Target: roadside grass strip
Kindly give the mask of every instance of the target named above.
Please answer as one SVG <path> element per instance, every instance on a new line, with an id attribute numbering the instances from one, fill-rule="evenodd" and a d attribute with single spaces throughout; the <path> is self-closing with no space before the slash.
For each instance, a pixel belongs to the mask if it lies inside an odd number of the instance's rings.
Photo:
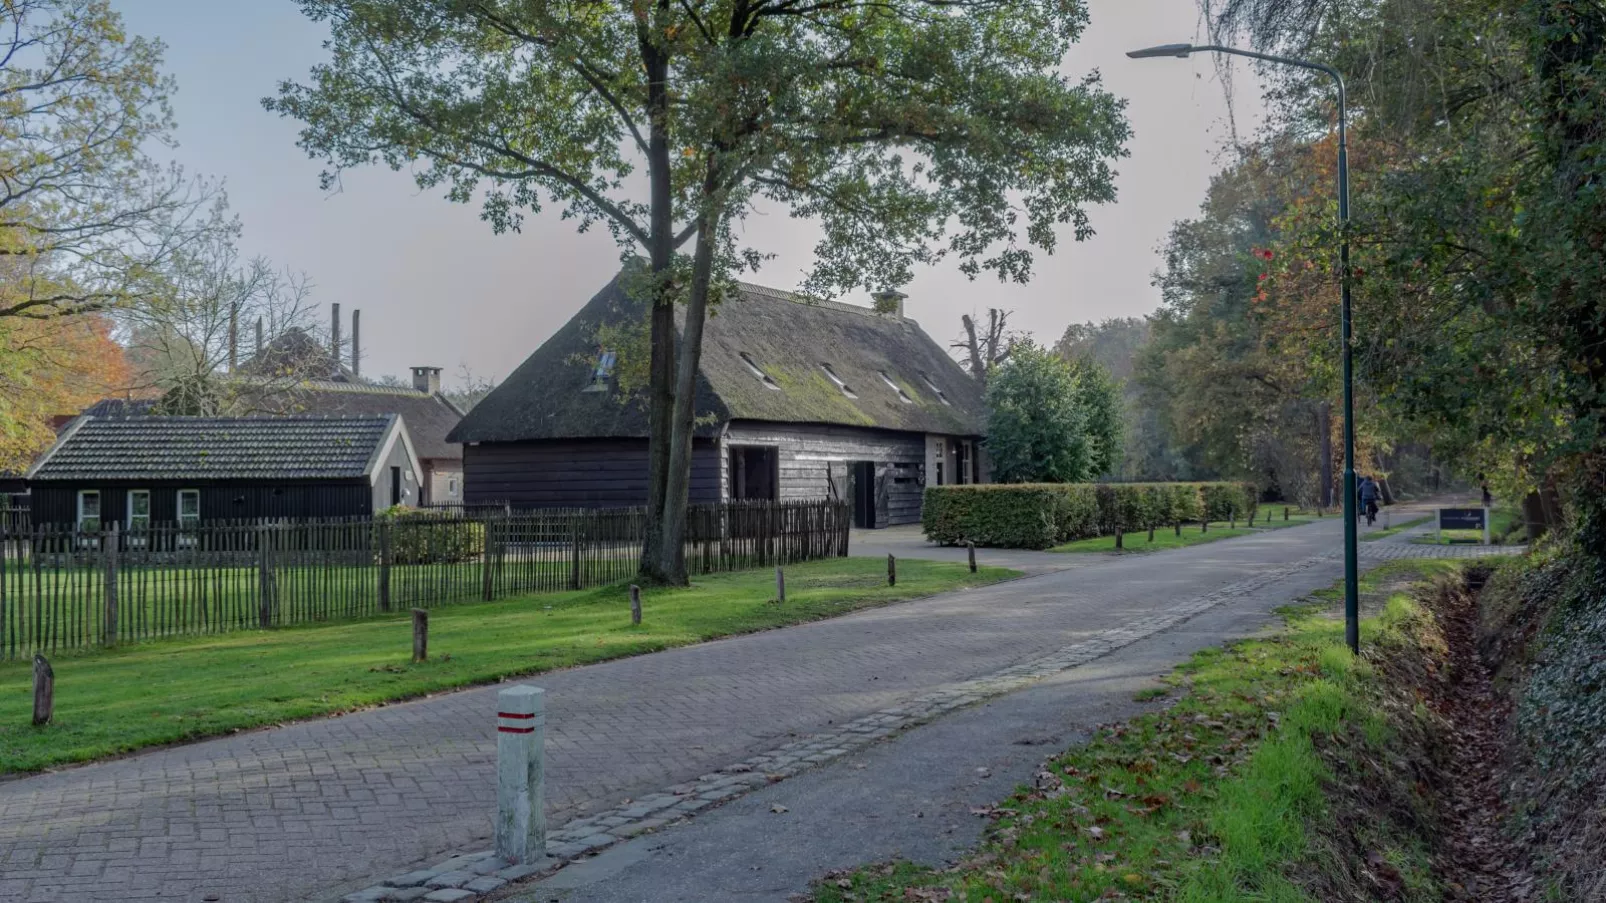
<path id="1" fill-rule="evenodd" d="M 899 862 L 828 875 L 814 886 L 820 903 L 863 901 L 1171 900 L 1198 903 L 1253 900 L 1286 903 L 1323 899 L 1309 888 L 1334 886 L 1336 872 L 1346 868 L 1320 831 L 1323 820 L 1337 817 L 1328 795 L 1335 777 L 1323 752 L 1359 757 L 1388 757 L 1394 731 L 1375 699 L 1377 678 L 1370 654 L 1354 659 L 1343 645 L 1343 625 L 1322 603 L 1285 609 L 1286 631 L 1199 652 L 1167 678 L 1176 699 L 1166 708 L 1097 731 L 1090 741 L 1045 762 L 1032 784 L 996 806 L 973 811 L 993 821 L 978 849 L 953 867 L 934 869 Z M 1370 867 L 1387 875 L 1402 899 L 1425 899 L 1435 893 L 1426 849 L 1384 820 L 1366 829 Z M 1389 596 L 1380 615 L 1362 624 L 1374 651 L 1416 643 L 1423 610 L 1402 593 Z M 1454 562 L 1411 560 L 1391 563 L 1368 574 L 1370 589 L 1455 571 Z"/>
<path id="2" fill-rule="evenodd" d="M 1382 540 L 1434 520 L 1434 516 L 1430 515 L 1412 519 L 1380 530 L 1376 530 L 1365 534 L 1360 537 L 1360 541 L 1367 542 Z"/>
<path id="3" fill-rule="evenodd" d="M 883 560 L 843 558 L 786 567 L 786 603 L 777 603 L 773 568 L 708 576 L 683 589 L 643 588 L 643 624 L 632 626 L 627 585 L 438 608 L 430 612 L 428 661 L 411 663 L 412 630 L 409 612 L 345 622 L 149 642 L 51 657 L 55 678 L 55 719 L 43 728 L 30 725 L 33 663 L 27 660 L 0 663 L 0 774 L 32 771 L 299 719 L 342 713 L 446 690 L 661 650 L 711 639 L 795 624 L 1020 576 L 1013 570 L 985 566 L 972 575 L 964 564 L 899 560 L 897 585 L 889 588 Z"/>

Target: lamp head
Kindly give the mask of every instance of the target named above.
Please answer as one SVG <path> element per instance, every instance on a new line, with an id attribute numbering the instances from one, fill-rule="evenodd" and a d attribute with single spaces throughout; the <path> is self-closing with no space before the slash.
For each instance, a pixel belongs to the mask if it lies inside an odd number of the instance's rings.
<path id="1" fill-rule="evenodd" d="M 1186 43 L 1165 44 L 1128 52 L 1127 57 L 1135 59 L 1140 59 L 1162 57 L 1173 57 L 1186 58 L 1194 49 L 1194 45 Z"/>

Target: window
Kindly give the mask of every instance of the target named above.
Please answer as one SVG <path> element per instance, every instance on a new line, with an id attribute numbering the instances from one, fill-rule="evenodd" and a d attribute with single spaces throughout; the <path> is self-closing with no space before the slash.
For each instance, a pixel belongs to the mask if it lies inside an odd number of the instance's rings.
<path id="1" fill-rule="evenodd" d="M 90 532 L 99 532 L 101 528 L 101 493 L 96 490 L 83 490 L 78 493 L 77 500 L 77 523 L 79 531 Z"/>
<path id="2" fill-rule="evenodd" d="M 920 375 L 922 379 L 935 396 L 945 405 L 952 405 L 945 394 L 934 382 L 927 373 L 921 371 Z"/>
<path id="3" fill-rule="evenodd" d="M 455 476 L 449 476 L 447 480 L 447 496 L 453 498 L 457 497 L 459 491 L 458 478 Z"/>
<path id="4" fill-rule="evenodd" d="M 913 399 L 895 382 L 891 378 L 885 370 L 877 371 L 885 383 L 896 392 L 901 401 L 908 403 L 912 403 Z"/>
<path id="5" fill-rule="evenodd" d="M 199 491 L 195 489 L 182 489 L 177 491 L 177 523 L 182 528 L 192 528 L 198 526 L 201 518 L 199 496 Z"/>
<path id="6" fill-rule="evenodd" d="M 584 390 L 588 392 L 603 392 L 607 391 L 617 360 L 616 352 L 605 349 L 599 352 L 592 376 L 591 381 Z"/>
<path id="7" fill-rule="evenodd" d="M 847 398 L 857 398 L 857 396 L 851 389 L 836 373 L 829 364 L 821 362 L 820 366 L 828 377 L 842 392 Z"/>
<path id="8" fill-rule="evenodd" d="M 730 498 L 738 500 L 776 500 L 778 496 L 778 448 L 762 446 L 732 446 L 729 452 L 729 466 Z"/>
<path id="9" fill-rule="evenodd" d="M 130 490 L 128 494 L 127 507 L 127 526 L 130 531 L 144 531 L 149 529 L 151 518 L 151 500 L 149 490 Z"/>
<path id="10" fill-rule="evenodd" d="M 739 356 L 752 374 L 759 379 L 769 388 L 779 390 L 781 386 L 755 363 L 750 355 L 746 352 L 740 352 Z"/>

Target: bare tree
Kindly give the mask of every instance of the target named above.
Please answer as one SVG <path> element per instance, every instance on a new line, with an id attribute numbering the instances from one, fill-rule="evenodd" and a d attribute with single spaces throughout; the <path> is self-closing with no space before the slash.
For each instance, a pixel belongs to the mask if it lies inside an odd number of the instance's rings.
<path id="1" fill-rule="evenodd" d="M 962 317 L 964 333 L 959 340 L 952 343 L 951 347 L 960 350 L 964 355 L 962 361 L 974 379 L 985 388 L 988 375 L 999 365 L 1009 358 L 1014 345 L 1021 339 L 1019 332 L 1007 330 L 1007 321 L 1013 312 L 990 307 L 985 327 L 979 328 L 975 317 L 967 314 Z"/>

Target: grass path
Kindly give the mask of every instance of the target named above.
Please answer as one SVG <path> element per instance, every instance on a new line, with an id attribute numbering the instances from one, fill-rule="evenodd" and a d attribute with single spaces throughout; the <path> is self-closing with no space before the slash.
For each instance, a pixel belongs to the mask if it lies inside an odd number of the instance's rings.
<path id="1" fill-rule="evenodd" d="M 31 661 L 0 663 L 0 774 L 30 771 L 297 719 L 337 713 L 439 691 L 660 650 L 716 638 L 826 618 L 861 609 L 1016 577 L 1017 571 L 983 567 L 974 575 L 962 564 L 900 560 L 897 587 L 887 587 L 884 561 L 846 558 L 787 567 L 787 602 L 775 604 L 774 571 L 750 571 L 699 578 L 690 589 L 644 589 L 642 625 L 631 626 L 627 589 L 621 586 L 440 608 L 430 614 L 429 662 L 411 664 L 411 625 L 407 613 L 359 621 L 159 641 L 55 658 L 55 722 L 42 728 L 31 727 Z"/>
<path id="2" fill-rule="evenodd" d="M 1181 548 L 1242 536 L 1253 535 L 1271 529 L 1296 526 L 1317 520 L 1312 514 L 1291 514 L 1289 521 L 1280 520 L 1280 510 L 1276 518 L 1258 521 L 1253 529 L 1241 523 L 1235 528 L 1227 522 L 1211 522 L 1208 532 L 1202 531 L 1197 524 L 1185 525 L 1179 536 L 1173 526 L 1159 527 L 1154 532 L 1154 540 L 1150 543 L 1148 530 L 1126 532 L 1122 538 L 1122 549 L 1117 550 L 1114 536 L 1104 536 L 1074 541 L 1052 548 L 1053 552 L 1077 553 L 1122 551 L 1129 552 L 1150 552 Z"/>

